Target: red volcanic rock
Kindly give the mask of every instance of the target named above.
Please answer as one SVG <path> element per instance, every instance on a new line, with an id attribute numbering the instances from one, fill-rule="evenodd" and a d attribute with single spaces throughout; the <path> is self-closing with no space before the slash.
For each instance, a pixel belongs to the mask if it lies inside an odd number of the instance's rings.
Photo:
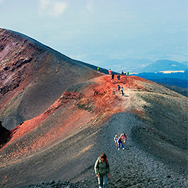
<path id="1" fill-rule="evenodd" d="M 14 159 L 15 155 L 19 158 L 26 155 L 30 155 L 32 153 L 48 147 L 57 142 L 61 139 L 66 139 L 71 135 L 76 133 L 89 126 L 95 126 L 101 124 L 114 114 L 126 111 L 134 112 L 138 114 L 142 113 L 133 107 L 135 106 L 130 107 L 130 97 L 129 90 L 131 89 L 138 90 L 138 84 L 143 91 L 147 90 L 142 85 L 143 83 L 147 83 L 149 81 L 136 77 L 128 76 L 122 76 L 121 81 L 116 80 L 112 83 L 109 75 L 105 75 L 90 80 L 80 85 L 80 84 L 74 86 L 65 91 L 59 99 L 52 105 L 48 109 L 38 116 L 30 120 L 26 121 L 21 125 L 19 125 L 12 135 L 12 138 L 2 149 L 6 151 L 7 153 L 10 152 L 11 148 L 14 148 L 14 156 L 10 156 L 5 159 L 11 160 Z M 118 90 L 118 84 L 124 87 L 126 96 L 122 96 Z M 17 144 L 17 139 L 22 145 L 21 149 L 18 143 Z"/>

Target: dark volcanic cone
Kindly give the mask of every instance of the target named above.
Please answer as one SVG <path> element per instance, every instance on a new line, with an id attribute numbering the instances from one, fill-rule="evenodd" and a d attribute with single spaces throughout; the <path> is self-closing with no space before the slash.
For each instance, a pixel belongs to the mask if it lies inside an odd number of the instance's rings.
<path id="1" fill-rule="evenodd" d="M 76 61 L 63 55 L 40 43 L 22 34 L 0 28 L 0 111 L 3 124 L 9 130 L 14 128 L 21 122 L 34 117 L 45 111 L 51 104 L 53 104 L 70 85 L 74 85 L 92 78 L 98 76 L 99 72 L 92 70 L 96 67 L 80 62 Z"/>

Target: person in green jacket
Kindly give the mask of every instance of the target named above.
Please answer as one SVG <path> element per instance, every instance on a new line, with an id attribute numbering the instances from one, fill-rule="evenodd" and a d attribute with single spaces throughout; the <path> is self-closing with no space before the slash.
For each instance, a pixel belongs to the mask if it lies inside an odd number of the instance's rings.
<path id="1" fill-rule="evenodd" d="M 96 160 L 94 168 L 96 176 L 97 176 L 98 180 L 98 182 L 99 188 L 107 188 L 107 178 L 111 177 L 110 176 L 110 168 L 109 164 L 107 160 L 107 157 L 105 153 L 102 153 L 98 159 Z"/>

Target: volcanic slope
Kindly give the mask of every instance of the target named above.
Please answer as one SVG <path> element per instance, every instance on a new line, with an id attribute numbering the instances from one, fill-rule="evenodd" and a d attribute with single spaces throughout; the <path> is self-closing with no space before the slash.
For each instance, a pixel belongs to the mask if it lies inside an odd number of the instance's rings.
<path id="1" fill-rule="evenodd" d="M 18 126 L 12 131 L 11 140 L 1 148 L 0 173 L 0 181 L 2 187 L 16 187 L 45 182 L 41 186 L 47 182 L 53 180 L 70 181 L 74 182 L 81 187 L 97 187 L 97 181 L 93 169 L 94 163 L 98 156 L 103 152 L 106 152 L 111 169 L 111 176 L 109 183 L 109 188 L 120 187 L 188 187 L 187 174 L 187 160 L 186 156 L 187 146 L 187 124 L 188 102 L 187 98 L 179 94 L 154 83 L 138 77 L 132 76 L 122 76 L 120 81 L 116 80 L 112 83 L 110 75 L 103 75 L 71 87 L 64 91 L 61 97 L 44 112 Z M 118 151 L 113 140 L 114 135 L 126 132 L 128 137 L 125 150 Z M 118 84 L 124 88 L 124 97 L 117 88 Z"/>
<path id="2" fill-rule="evenodd" d="M 54 103 L 68 87 L 85 81 L 100 75 L 98 72 L 93 70 L 96 67 L 72 59 L 36 41 L 35 40 L 24 35 L 10 30 L 0 29 L 0 107 L 1 119 L 4 127 L 9 130 L 14 128 L 23 121 L 30 119 L 44 112 L 48 107 Z"/>

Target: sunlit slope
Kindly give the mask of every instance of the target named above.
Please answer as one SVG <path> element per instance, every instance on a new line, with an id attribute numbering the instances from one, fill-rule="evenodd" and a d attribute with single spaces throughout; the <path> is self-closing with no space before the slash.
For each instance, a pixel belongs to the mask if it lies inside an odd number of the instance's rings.
<path id="1" fill-rule="evenodd" d="M 135 114 L 145 122 L 147 126 L 142 127 L 137 125 L 133 131 L 133 137 L 142 145 L 148 145 L 152 142 L 152 138 L 158 138 L 153 140 L 157 152 L 158 147 L 163 150 L 167 150 L 166 145 L 163 146 L 163 142 L 167 143 L 171 147 L 178 152 L 183 152 L 187 145 L 186 128 L 187 122 L 187 98 L 163 87 L 138 77 L 126 76 L 122 77 L 120 82 L 117 81 L 113 82 L 110 81 L 110 76 L 106 75 L 93 79 L 81 84 L 71 87 L 64 92 L 60 98 L 43 113 L 38 116 L 31 119 L 18 126 L 13 132 L 11 140 L 1 149 L 4 155 L 2 161 L 8 161 L 15 160 L 42 150 L 52 146 L 60 141 L 64 140 L 90 126 L 95 126 L 104 124 L 111 115 L 121 112 L 130 112 Z M 117 87 L 118 84 L 124 86 L 125 95 L 123 97 Z"/>

